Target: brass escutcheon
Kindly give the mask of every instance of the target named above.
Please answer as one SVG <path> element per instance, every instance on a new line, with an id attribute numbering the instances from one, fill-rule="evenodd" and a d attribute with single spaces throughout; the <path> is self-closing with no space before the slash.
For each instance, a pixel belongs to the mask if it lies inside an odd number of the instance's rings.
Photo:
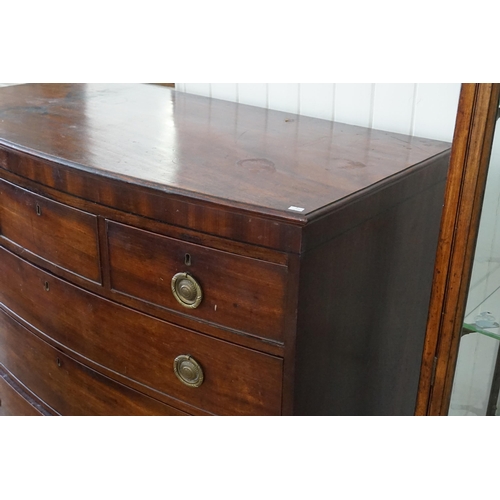
<path id="1" fill-rule="evenodd" d="M 178 273 L 173 276 L 171 284 L 171 288 L 174 296 L 179 303 L 185 307 L 194 309 L 198 307 L 202 301 L 203 295 L 201 288 L 197 281 L 188 273 Z"/>
<path id="2" fill-rule="evenodd" d="M 174 361 L 174 373 L 181 382 L 190 387 L 200 387 L 204 380 L 203 370 L 196 360 L 189 355 L 179 355 Z"/>

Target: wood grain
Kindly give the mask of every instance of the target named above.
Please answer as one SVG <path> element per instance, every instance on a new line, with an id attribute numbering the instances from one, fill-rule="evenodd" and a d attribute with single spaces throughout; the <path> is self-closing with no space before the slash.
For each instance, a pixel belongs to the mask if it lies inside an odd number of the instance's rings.
<path id="1" fill-rule="evenodd" d="M 28 395 L 26 391 L 22 389 L 20 385 L 5 368 L 0 362 L 0 416 L 41 416 L 50 414 L 30 395 Z"/>
<path id="2" fill-rule="evenodd" d="M 97 219 L 95 216 L 53 201 L 20 188 L 0 179 L 0 237 L 8 239 L 17 246 L 73 273 L 95 282 L 100 282 L 100 261 L 98 249 Z"/>
<path id="3" fill-rule="evenodd" d="M 222 204 L 255 207 L 288 218 L 301 218 L 352 193 L 363 189 L 447 149 L 448 144 L 304 117 L 181 93 L 171 89 L 147 85 L 68 85 L 30 84 L 0 90 L 0 142 L 26 152 L 39 154 L 63 164 L 78 165 L 86 171 L 163 190 L 168 185 L 167 191 Z M 292 205 L 305 210 L 297 215 L 287 209 Z"/>
<path id="4" fill-rule="evenodd" d="M 460 99 L 452 151 L 437 253 L 422 364 L 416 415 L 446 415 L 448 410 L 466 299 L 483 197 L 500 92 L 500 84 L 463 84 Z"/>
<path id="5" fill-rule="evenodd" d="M 111 276 L 111 286 L 115 290 L 179 312 L 233 329 L 253 334 L 257 336 L 283 342 L 284 335 L 285 293 L 287 281 L 287 267 L 203 247 L 108 221 L 107 231 Z M 199 283 L 203 292 L 203 299 L 198 309 L 188 310 L 178 303 L 171 292 L 171 281 L 174 274 L 188 271 Z M 189 255 L 189 265 L 185 264 L 185 255 Z"/>
<path id="6" fill-rule="evenodd" d="M 7 326 L 9 319 L 0 321 L 6 333 L 2 356 L 14 375 L 63 414 L 113 412 L 109 402 L 115 397 L 133 414 L 144 397 L 144 413 L 179 412 L 198 415 L 284 415 L 409 414 L 415 402 L 418 368 L 422 353 L 423 329 L 450 145 L 189 95 L 152 85 L 93 85 L 63 84 L 0 89 L 0 176 L 9 188 L 0 223 L 9 235 L 0 239 L 0 306 L 18 327 Z M 79 221 L 70 214 L 82 212 L 91 221 L 100 281 L 93 281 L 60 263 L 72 253 Z M 206 295 L 198 310 L 187 310 L 175 303 L 169 286 L 173 273 L 187 271 L 199 280 Z M 49 225 L 43 228 L 43 237 L 53 241 L 41 246 L 41 236 L 30 241 L 31 215 L 19 199 L 43 200 L 56 209 Z M 173 370 L 174 359 L 182 354 L 194 357 L 204 369 L 205 381 L 196 389 L 179 382 Z M 56 352 L 63 369 L 57 371 L 51 360 Z"/>
<path id="7" fill-rule="evenodd" d="M 50 342 L 74 356 L 94 363 L 94 367 L 124 382 L 131 380 L 155 391 L 166 400 L 178 400 L 211 413 L 222 415 L 253 414 L 277 415 L 281 412 L 281 396 L 282 360 L 278 358 L 205 336 L 159 320 L 101 298 L 40 270 L 0 247 L 0 277 L 4 283 L 0 291 L 0 302 L 38 331 Z M 206 380 L 201 387 L 194 389 L 183 385 L 176 377 L 173 370 L 174 359 L 181 354 L 191 355 L 201 364 L 206 374 Z"/>
<path id="8" fill-rule="evenodd" d="M 372 208 L 382 193 L 356 199 L 351 212 L 364 212 L 373 216 L 301 256 L 301 290 L 298 302 L 298 320 L 296 350 L 295 415 L 414 415 L 425 329 L 432 278 L 447 164 L 442 162 L 435 173 L 442 180 L 429 188 L 424 175 L 412 180 L 422 189 L 413 196 L 378 214 Z"/>
<path id="9" fill-rule="evenodd" d="M 65 415 L 101 415 L 105 416 L 136 415 L 182 415 L 182 412 L 148 397 L 123 385 L 119 384 L 75 361 L 28 331 L 0 309 L 0 362 L 16 375 L 23 384 L 31 388 L 41 399 L 58 413 Z"/>

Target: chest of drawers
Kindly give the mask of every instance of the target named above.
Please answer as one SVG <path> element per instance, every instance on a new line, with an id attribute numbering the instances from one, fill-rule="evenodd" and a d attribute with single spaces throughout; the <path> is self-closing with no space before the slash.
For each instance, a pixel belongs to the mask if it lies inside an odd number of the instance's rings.
<path id="1" fill-rule="evenodd" d="M 183 94 L 170 89 L 146 85 L 29 85 L 0 88 L 0 415 L 406 415 L 414 412 L 432 275 L 450 144 L 377 131 Z"/>

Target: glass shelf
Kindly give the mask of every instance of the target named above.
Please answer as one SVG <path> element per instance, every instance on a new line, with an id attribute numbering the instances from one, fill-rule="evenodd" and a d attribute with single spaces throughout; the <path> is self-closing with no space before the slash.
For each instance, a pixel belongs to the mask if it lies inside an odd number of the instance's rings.
<path id="1" fill-rule="evenodd" d="M 464 323 L 463 324 L 462 334 L 478 333 L 500 341 L 500 328 L 491 328 L 496 331 L 492 331 L 485 329 L 480 328 L 474 324 Z"/>
<path id="2" fill-rule="evenodd" d="M 500 386 L 500 347 L 497 351 L 494 369 L 489 392 L 489 396 L 486 411 L 486 416 L 499 416 L 500 406 L 499 402 Z M 488 329 L 478 327 L 477 325 L 468 323 L 463 323 L 462 332 L 462 336 L 475 333 L 484 336 L 500 341 L 500 327 Z"/>

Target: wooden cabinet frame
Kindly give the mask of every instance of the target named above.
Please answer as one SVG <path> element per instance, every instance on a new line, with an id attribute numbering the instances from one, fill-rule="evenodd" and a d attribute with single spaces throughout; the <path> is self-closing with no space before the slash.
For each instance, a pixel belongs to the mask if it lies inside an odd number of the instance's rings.
<path id="1" fill-rule="evenodd" d="M 416 415 L 447 415 L 449 406 L 465 306 L 470 280 L 494 132 L 499 102 L 500 83 L 468 83 L 462 85 L 444 203 L 424 349 L 416 411 Z"/>

